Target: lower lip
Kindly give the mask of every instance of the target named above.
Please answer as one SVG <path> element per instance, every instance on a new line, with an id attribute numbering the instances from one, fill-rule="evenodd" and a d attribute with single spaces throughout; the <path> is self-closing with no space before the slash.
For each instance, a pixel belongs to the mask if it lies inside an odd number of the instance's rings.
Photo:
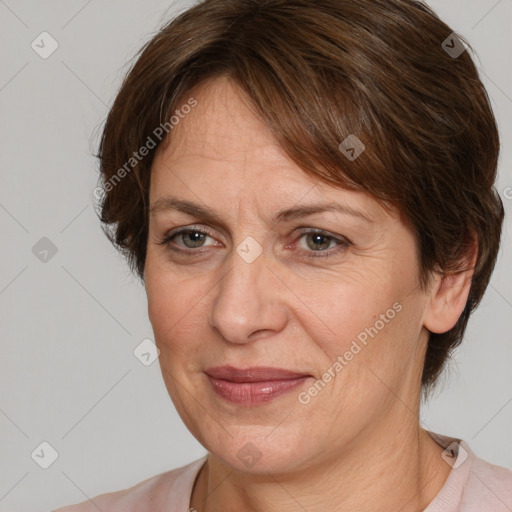
<path id="1" fill-rule="evenodd" d="M 254 405 L 267 403 L 284 394 L 291 391 L 304 383 L 310 377 L 308 376 L 292 379 L 242 383 L 229 381 L 221 379 L 217 379 L 207 375 L 214 391 L 221 397 L 230 402 L 243 405 Z"/>

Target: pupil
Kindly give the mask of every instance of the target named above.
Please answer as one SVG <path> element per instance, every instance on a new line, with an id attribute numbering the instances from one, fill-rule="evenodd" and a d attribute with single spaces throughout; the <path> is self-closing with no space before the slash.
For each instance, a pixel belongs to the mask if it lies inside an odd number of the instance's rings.
<path id="1" fill-rule="evenodd" d="M 192 232 L 188 233 L 185 233 L 185 240 L 187 237 L 190 241 L 192 247 L 196 247 L 200 246 L 203 241 L 204 234 L 197 232 Z M 186 239 L 185 241 L 185 242 L 187 246 Z"/>
<path id="2" fill-rule="evenodd" d="M 313 250 L 317 250 L 321 249 L 326 248 L 329 246 L 329 242 L 328 238 L 324 235 L 318 234 L 313 234 L 312 237 L 312 244 L 308 244 Z M 322 240 L 324 240 L 324 243 L 322 243 Z"/>

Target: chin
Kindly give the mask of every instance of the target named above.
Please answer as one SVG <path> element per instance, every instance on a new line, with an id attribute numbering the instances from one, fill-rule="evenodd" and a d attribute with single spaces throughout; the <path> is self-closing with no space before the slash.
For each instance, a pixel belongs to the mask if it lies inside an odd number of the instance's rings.
<path id="1" fill-rule="evenodd" d="M 226 466 L 238 472 L 264 475 L 285 473 L 290 472 L 291 468 L 298 469 L 310 459 L 307 453 L 301 452 L 306 445 L 310 450 L 315 448 L 309 443 L 304 443 L 302 435 L 291 433 L 281 426 L 274 430 L 268 427 L 254 426 L 237 427 L 239 433 L 233 432 L 234 429 L 226 428 L 233 435 L 231 436 L 224 431 L 210 443 L 206 437 L 203 446 Z M 211 432 L 207 437 L 211 437 Z"/>

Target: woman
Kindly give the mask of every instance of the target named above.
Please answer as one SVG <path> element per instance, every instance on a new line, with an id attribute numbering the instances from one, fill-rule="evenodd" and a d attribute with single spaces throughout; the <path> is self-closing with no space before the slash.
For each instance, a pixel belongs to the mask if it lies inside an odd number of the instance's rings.
<path id="1" fill-rule="evenodd" d="M 486 93 L 464 43 L 425 4 L 408 0 L 205 0 L 178 16 L 148 43 L 125 80 L 107 119 L 100 148 L 102 179 L 101 219 L 112 242 L 126 255 L 131 267 L 144 282 L 163 377 L 171 399 L 189 430 L 209 452 L 207 456 L 189 465 L 145 480 L 132 488 L 108 494 L 59 511 L 303 511 L 512 511 L 512 472 L 479 460 L 465 443 L 426 431 L 419 424 L 420 398 L 433 387 L 452 349 L 460 343 L 469 317 L 483 296 L 496 260 L 503 217 L 501 201 L 493 188 L 500 140 Z"/>

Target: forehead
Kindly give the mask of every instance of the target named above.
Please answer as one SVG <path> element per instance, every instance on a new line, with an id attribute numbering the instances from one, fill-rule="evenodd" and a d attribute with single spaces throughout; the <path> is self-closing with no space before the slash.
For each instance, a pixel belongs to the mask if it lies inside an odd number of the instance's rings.
<path id="1" fill-rule="evenodd" d="M 229 79 L 222 77 L 198 86 L 185 96 L 185 102 L 192 96 L 198 104 L 175 126 L 165 144 L 159 147 L 153 163 L 151 182 L 152 203 L 166 195 L 180 196 L 186 199 L 208 202 L 213 199 L 222 197 L 229 203 L 245 199 L 248 205 L 256 196 L 265 198 L 265 202 L 283 203 L 283 199 L 291 202 L 334 201 L 338 200 L 365 208 L 371 217 L 381 216 L 385 210 L 365 192 L 357 192 L 335 187 L 304 171 L 286 154 L 264 122 L 260 119 L 244 93 Z"/>
<path id="2" fill-rule="evenodd" d="M 305 172 L 288 157 L 263 121 L 257 115 L 242 91 L 227 78 L 222 77 L 202 84 L 186 95 L 184 102 L 192 96 L 198 103 L 171 131 L 165 145 L 159 147 L 152 166 L 151 188 L 153 195 L 163 190 L 176 189 L 182 194 L 189 195 L 195 193 L 203 197 L 214 191 L 217 196 L 221 193 L 226 197 L 230 194 L 235 197 L 242 189 L 254 191 L 263 184 L 278 192 L 281 188 L 301 190 L 312 188 L 319 180 Z"/>
<path id="3" fill-rule="evenodd" d="M 174 128 L 159 149 L 158 154 L 163 154 L 167 162 L 194 157 L 201 157 L 213 160 L 239 160 L 245 158 L 248 152 L 260 152 L 264 156 L 272 151 L 274 159 L 278 154 L 286 161 L 286 156 L 266 125 L 257 115 L 250 101 L 239 87 L 226 77 L 220 77 L 201 84 L 185 95 L 183 103 L 189 98 L 194 98 L 198 104 L 186 114 Z"/>

